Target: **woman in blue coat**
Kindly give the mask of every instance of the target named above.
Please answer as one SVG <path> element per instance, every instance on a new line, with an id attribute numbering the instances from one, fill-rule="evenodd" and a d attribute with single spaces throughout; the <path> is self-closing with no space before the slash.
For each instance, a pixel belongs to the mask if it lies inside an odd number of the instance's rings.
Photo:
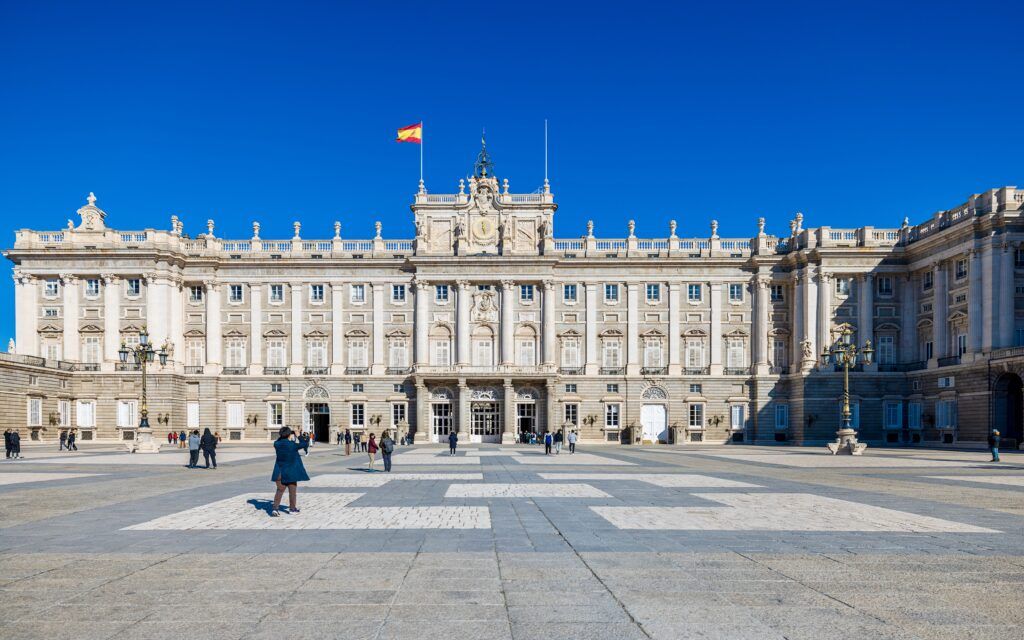
<path id="1" fill-rule="evenodd" d="M 285 426 L 279 430 L 279 437 L 275 444 L 276 460 L 272 476 L 272 480 L 276 483 L 276 492 L 271 513 L 272 518 L 280 516 L 280 503 L 286 488 L 289 494 L 289 513 L 298 514 L 299 510 L 297 506 L 297 482 L 302 481 L 308 481 L 309 479 L 298 452 L 302 448 L 300 444 L 290 439 L 293 433 L 289 427 Z"/>

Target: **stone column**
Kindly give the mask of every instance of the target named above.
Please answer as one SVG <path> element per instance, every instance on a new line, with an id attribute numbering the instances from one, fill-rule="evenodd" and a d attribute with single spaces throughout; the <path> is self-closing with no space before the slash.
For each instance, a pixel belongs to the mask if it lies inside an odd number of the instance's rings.
<path id="1" fill-rule="evenodd" d="M 501 365 L 511 365 L 515 363 L 514 352 L 514 297 L 513 293 L 514 281 L 504 279 L 501 283 L 502 288 L 501 305 Z"/>
<path id="2" fill-rule="evenodd" d="M 799 286 L 800 278 L 799 270 L 794 270 L 790 276 L 792 285 L 791 290 L 791 315 L 792 339 L 790 360 L 791 364 L 791 371 L 799 371 L 802 360 L 801 343 L 804 338 L 804 316 L 802 312 L 803 306 L 803 289 Z"/>
<path id="3" fill-rule="evenodd" d="M 980 253 L 973 247 L 969 252 L 968 321 L 968 349 L 972 359 L 982 352 L 991 350 L 991 340 L 987 348 L 983 348 L 983 329 L 984 313 L 981 300 L 983 293 L 981 258 Z"/>
<path id="4" fill-rule="evenodd" d="M 513 444 L 516 440 L 516 432 L 515 393 L 513 384 L 511 379 L 503 379 L 503 421 L 502 444 Z"/>
<path id="5" fill-rule="evenodd" d="M 712 282 L 709 285 L 710 307 L 710 375 L 723 375 L 722 352 L 722 283 Z"/>
<path id="6" fill-rule="evenodd" d="M 38 279 L 16 270 L 14 276 L 16 291 L 16 353 L 23 355 L 39 356 L 38 341 L 38 319 L 39 315 L 38 302 Z M 68 359 L 65 353 L 63 359 Z"/>
<path id="7" fill-rule="evenodd" d="M 171 298 L 170 311 L 171 315 L 170 326 L 170 343 L 173 349 L 174 368 L 177 372 L 182 373 L 186 355 L 185 351 L 184 324 L 184 282 L 182 278 L 176 275 L 171 281 L 169 292 Z"/>
<path id="8" fill-rule="evenodd" d="M 978 260 L 981 266 L 979 270 L 982 284 L 978 291 L 980 303 L 977 307 L 974 303 L 974 272 L 975 260 L 972 255 L 970 266 L 971 270 L 970 275 L 971 281 L 969 295 L 969 329 L 973 337 L 974 327 L 974 318 L 979 315 L 978 320 L 981 326 L 980 351 L 989 352 L 997 340 L 999 316 L 1003 310 L 999 306 L 1000 299 L 999 292 L 999 281 L 1002 275 L 999 269 L 998 261 L 994 254 L 995 250 L 990 239 L 986 239 L 981 248 Z"/>
<path id="9" fill-rule="evenodd" d="M 677 376 L 682 374 L 681 359 L 681 349 L 680 345 L 681 337 L 680 305 L 681 283 L 677 282 L 669 282 L 668 287 L 669 323 L 668 328 L 668 353 L 669 376 Z"/>
<path id="10" fill-rule="evenodd" d="M 222 359 L 221 299 L 220 284 L 212 279 L 204 281 L 206 296 L 206 367 L 203 371 L 207 374 L 220 374 Z"/>
<path id="11" fill-rule="evenodd" d="M 415 279 L 412 284 L 415 290 L 415 341 L 414 345 L 415 355 L 415 366 L 420 367 L 425 366 L 429 363 L 428 354 L 429 303 L 430 295 L 428 283 L 420 279 Z"/>
<path id="12" fill-rule="evenodd" d="M 60 274 L 63 290 L 63 311 L 64 315 L 63 324 L 63 351 L 65 360 L 74 361 L 79 361 L 81 358 L 79 328 L 79 319 L 80 313 L 79 309 L 80 293 L 78 284 L 79 280 L 75 276 L 68 274 Z"/>
<path id="13" fill-rule="evenodd" d="M 626 360 L 627 366 L 626 371 L 627 375 L 639 375 L 640 371 L 639 326 L 639 283 L 627 283 L 627 329 Z"/>
<path id="14" fill-rule="evenodd" d="M 817 332 L 817 339 L 812 352 L 816 360 L 820 358 L 821 352 L 831 346 L 831 328 L 832 320 L 831 301 L 832 285 L 831 274 L 818 267 L 818 280 L 817 301 L 818 305 Z"/>
<path id="15" fill-rule="evenodd" d="M 913 275 L 907 274 L 902 281 L 902 296 L 900 350 L 900 362 L 914 362 L 920 360 L 917 342 L 917 287 Z"/>
<path id="16" fill-rule="evenodd" d="M 299 283 L 290 283 L 291 303 L 291 360 L 291 375 L 303 375 L 303 331 L 302 306 L 303 285 Z"/>
<path id="17" fill-rule="evenodd" d="M 555 383 L 552 379 L 546 382 L 545 393 L 546 391 L 545 400 L 547 430 L 553 434 L 557 432 L 560 426 L 557 415 L 557 405 L 555 389 Z"/>
<path id="18" fill-rule="evenodd" d="M 158 350 L 167 340 L 168 334 L 166 321 L 168 309 L 167 290 L 167 281 L 165 275 L 152 273 L 145 276 L 147 289 L 146 294 L 146 326 L 151 344 Z"/>
<path id="19" fill-rule="evenodd" d="M 417 380 L 415 384 L 416 419 L 415 430 L 415 444 L 425 444 L 430 442 L 431 436 L 428 390 L 426 386 L 422 380 Z"/>
<path id="20" fill-rule="evenodd" d="M 998 339 L 993 346 L 999 348 L 1014 347 L 1015 319 L 1015 292 L 1016 288 L 1015 273 L 1015 249 L 1011 246 L 1004 244 L 999 255 L 1001 266 L 1001 275 L 999 289 L 999 324 Z"/>
<path id="21" fill-rule="evenodd" d="M 343 306 L 345 283 L 331 283 L 332 324 L 331 335 L 331 375 L 342 375 L 345 369 L 344 354 L 344 315 Z"/>
<path id="22" fill-rule="evenodd" d="M 597 375 L 600 367 L 601 357 L 599 352 L 597 334 L 598 330 L 597 311 L 597 302 L 598 296 L 596 283 L 586 283 L 585 288 L 586 320 L 585 333 L 586 375 Z"/>
<path id="23" fill-rule="evenodd" d="M 935 359 L 946 357 L 948 352 L 947 337 L 948 293 L 946 267 L 941 261 L 935 265 L 933 290 L 934 288 L 933 307 L 933 354 Z M 930 366 L 937 366 L 937 362 Z"/>
<path id="24" fill-rule="evenodd" d="M 455 425 L 462 443 L 467 443 L 469 440 L 470 427 L 469 423 L 470 419 L 470 393 L 466 379 L 462 378 L 458 380 L 458 404 L 457 421 Z"/>
<path id="25" fill-rule="evenodd" d="M 457 280 L 457 316 L 456 320 L 457 354 L 457 364 L 461 366 L 468 366 L 472 361 L 470 355 L 470 305 L 469 282 L 465 280 Z"/>
<path id="26" fill-rule="evenodd" d="M 119 305 L 120 301 L 119 278 L 112 274 L 103 274 L 104 326 L 103 360 L 102 371 L 114 371 L 115 363 L 119 362 L 120 334 L 120 312 Z"/>
<path id="27" fill-rule="evenodd" d="M 385 371 L 385 320 L 384 315 L 385 283 L 372 283 L 373 326 L 372 361 L 372 375 L 383 375 Z"/>
<path id="28" fill-rule="evenodd" d="M 262 317 L 263 288 L 261 283 L 250 283 L 250 355 L 249 359 L 250 365 L 250 375 L 261 375 L 263 371 L 263 340 Z"/>
<path id="29" fill-rule="evenodd" d="M 754 316 L 755 320 L 754 343 L 754 351 L 755 371 L 756 375 L 764 375 L 769 373 L 769 362 L 768 358 L 769 348 L 769 316 L 770 280 L 769 276 L 757 276 L 754 281 Z"/>
<path id="30" fill-rule="evenodd" d="M 555 314 L 555 306 L 554 283 L 550 280 L 544 280 L 543 286 L 543 364 L 549 367 L 553 367 L 556 361 L 555 352 L 556 339 Z"/>
<path id="31" fill-rule="evenodd" d="M 873 300 L 874 288 L 874 274 L 863 274 L 859 282 L 860 290 L 860 297 L 858 301 L 860 314 L 860 325 L 858 329 L 859 346 L 863 346 L 866 341 L 871 341 L 873 349 L 877 347 L 874 332 L 874 304 Z M 864 371 L 877 371 L 877 350 L 872 363 L 864 365 Z"/>
<path id="32" fill-rule="evenodd" d="M 818 300 L 819 295 L 812 268 L 809 264 L 803 271 L 804 331 L 805 335 L 804 341 L 810 344 L 810 359 L 805 359 L 803 355 L 803 344 L 801 348 L 802 368 L 809 371 L 817 361 L 818 324 L 817 320 L 819 315 Z"/>

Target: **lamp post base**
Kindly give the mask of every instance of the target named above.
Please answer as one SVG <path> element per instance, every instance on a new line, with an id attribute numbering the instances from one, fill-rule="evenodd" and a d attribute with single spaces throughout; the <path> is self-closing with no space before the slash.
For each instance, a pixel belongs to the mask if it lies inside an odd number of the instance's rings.
<path id="1" fill-rule="evenodd" d="M 844 454 L 853 455 L 861 455 L 867 447 L 867 443 L 861 443 L 857 441 L 857 432 L 851 428 L 847 427 L 837 431 L 837 441 L 826 445 L 830 452 L 834 455 Z"/>
<path id="2" fill-rule="evenodd" d="M 137 432 L 135 441 L 126 443 L 127 448 L 129 453 L 159 453 L 160 447 L 160 443 L 153 438 L 153 431 L 149 428 L 142 428 Z"/>

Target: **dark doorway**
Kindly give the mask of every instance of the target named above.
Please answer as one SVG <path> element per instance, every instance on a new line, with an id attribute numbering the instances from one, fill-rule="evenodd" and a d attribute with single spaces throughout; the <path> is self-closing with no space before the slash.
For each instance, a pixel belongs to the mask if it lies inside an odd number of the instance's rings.
<path id="1" fill-rule="evenodd" d="M 1018 375 L 1011 373 L 1005 373 L 996 380 L 994 391 L 994 418 L 992 427 L 1000 431 L 1003 446 L 1008 449 L 1016 449 L 1024 438 L 1024 384 Z"/>
<path id="2" fill-rule="evenodd" d="M 329 443 L 330 439 L 330 413 L 329 406 L 325 403 L 309 403 L 307 407 L 310 419 L 310 425 L 312 429 L 314 440 L 317 442 Z"/>

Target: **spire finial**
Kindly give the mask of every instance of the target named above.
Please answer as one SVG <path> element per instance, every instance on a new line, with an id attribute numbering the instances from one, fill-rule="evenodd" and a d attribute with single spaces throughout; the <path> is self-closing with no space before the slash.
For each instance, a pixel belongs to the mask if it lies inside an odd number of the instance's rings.
<path id="1" fill-rule="evenodd" d="M 89 194 L 87 198 L 87 201 L 90 206 L 94 206 L 95 203 L 97 199 L 94 193 L 93 192 L 89 192 Z"/>
<path id="2" fill-rule="evenodd" d="M 481 139 L 481 150 L 474 165 L 476 177 L 483 178 L 487 177 L 489 173 L 493 173 L 493 163 L 486 149 L 486 132 L 483 128 Z"/>

